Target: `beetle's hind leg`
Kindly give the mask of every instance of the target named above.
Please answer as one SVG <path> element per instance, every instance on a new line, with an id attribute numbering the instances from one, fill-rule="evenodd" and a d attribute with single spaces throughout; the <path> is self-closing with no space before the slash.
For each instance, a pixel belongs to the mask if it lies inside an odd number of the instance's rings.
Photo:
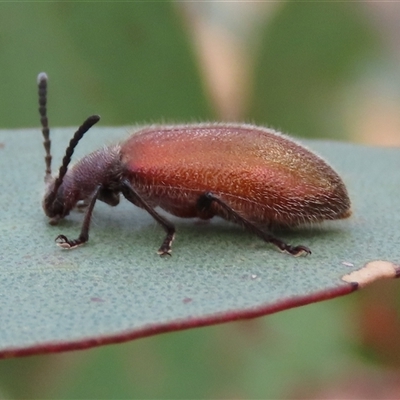
<path id="1" fill-rule="evenodd" d="M 161 246 L 158 251 L 158 254 L 162 256 L 165 255 L 171 255 L 171 246 L 175 236 L 175 226 L 169 221 L 154 210 L 134 189 L 128 180 L 123 180 L 121 184 L 121 191 L 125 198 L 129 201 L 135 205 L 144 209 L 163 227 L 167 234 Z"/>
<path id="2" fill-rule="evenodd" d="M 213 203 L 217 204 L 224 210 L 224 215 L 228 217 L 227 219 L 231 221 L 239 224 L 249 231 L 255 234 L 268 243 L 271 243 L 278 247 L 283 252 L 285 252 L 297 257 L 298 256 L 311 254 L 310 249 L 302 245 L 296 246 L 292 246 L 264 231 L 258 228 L 256 225 L 239 214 L 226 203 L 222 199 L 210 192 L 207 192 L 198 198 L 197 206 L 200 212 L 205 212 L 210 209 Z"/>

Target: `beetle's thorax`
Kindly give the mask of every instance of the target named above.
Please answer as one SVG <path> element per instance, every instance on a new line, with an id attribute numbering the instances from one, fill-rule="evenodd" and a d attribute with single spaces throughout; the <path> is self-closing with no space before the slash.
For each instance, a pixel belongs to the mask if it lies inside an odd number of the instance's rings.
<path id="1" fill-rule="evenodd" d="M 56 220 L 65 217 L 76 205 L 78 201 L 83 201 L 89 199 L 99 186 L 112 190 L 117 190 L 122 176 L 122 167 L 120 159 L 120 145 L 115 145 L 102 148 L 84 157 L 68 170 L 55 194 L 54 189 L 57 184 L 57 178 L 51 179 L 47 186 L 43 202 L 43 208 L 47 216 Z"/>

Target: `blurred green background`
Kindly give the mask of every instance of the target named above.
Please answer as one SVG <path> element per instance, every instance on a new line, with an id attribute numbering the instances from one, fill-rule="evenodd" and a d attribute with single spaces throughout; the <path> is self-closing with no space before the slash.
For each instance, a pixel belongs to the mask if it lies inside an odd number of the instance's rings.
<path id="1" fill-rule="evenodd" d="M 100 113 L 103 125 L 128 125 L 158 122 L 189 122 L 209 120 L 230 120 L 251 122 L 271 126 L 298 136 L 394 145 L 400 144 L 399 26 L 400 8 L 396 4 L 340 3 L 317 2 L 299 3 L 282 1 L 274 3 L 173 3 L 165 2 L 133 3 L 17 2 L 0 4 L 0 128 L 38 127 L 36 76 L 41 70 L 49 74 L 49 117 L 51 126 L 78 126 L 89 114 Z M 90 350 L 0 361 L 0 398 L 322 398 L 395 397 L 400 391 L 400 346 L 398 340 L 400 329 L 398 282 L 386 282 L 349 297 L 287 311 L 255 320 L 168 334 Z"/>

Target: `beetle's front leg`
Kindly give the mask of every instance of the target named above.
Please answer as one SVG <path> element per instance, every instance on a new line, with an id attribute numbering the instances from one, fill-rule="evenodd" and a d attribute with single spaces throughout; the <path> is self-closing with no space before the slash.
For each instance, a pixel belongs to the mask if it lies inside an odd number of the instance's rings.
<path id="1" fill-rule="evenodd" d="M 101 186 L 98 186 L 92 196 L 86 210 L 80 234 L 78 238 L 73 240 L 69 240 L 65 235 L 59 235 L 55 240 L 57 245 L 65 249 L 72 249 L 77 247 L 87 242 L 89 238 L 89 233 L 90 223 L 94 206 L 98 197 L 99 193 L 101 189 Z"/>

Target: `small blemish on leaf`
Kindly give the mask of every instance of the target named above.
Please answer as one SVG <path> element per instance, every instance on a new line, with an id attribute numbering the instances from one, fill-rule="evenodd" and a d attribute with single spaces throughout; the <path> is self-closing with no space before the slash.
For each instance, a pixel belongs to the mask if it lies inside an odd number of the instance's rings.
<path id="1" fill-rule="evenodd" d="M 93 302 L 104 302 L 104 300 L 102 298 L 98 297 L 92 297 L 91 300 Z"/>
<path id="2" fill-rule="evenodd" d="M 354 264 L 350 262 L 344 261 L 343 260 L 342 264 L 349 267 L 354 267 Z"/>

